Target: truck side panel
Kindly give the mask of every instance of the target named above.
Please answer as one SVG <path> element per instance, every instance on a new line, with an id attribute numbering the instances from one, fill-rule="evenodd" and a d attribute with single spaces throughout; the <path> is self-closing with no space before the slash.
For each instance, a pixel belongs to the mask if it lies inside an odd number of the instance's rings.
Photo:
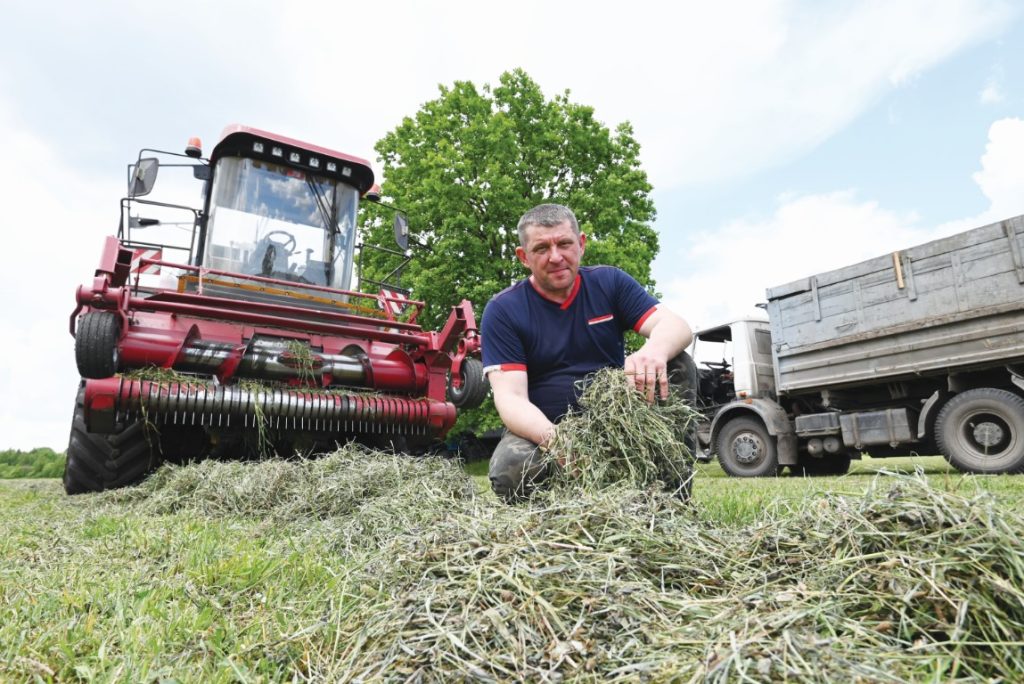
<path id="1" fill-rule="evenodd" d="M 1024 361 L 1024 217 L 1017 217 L 767 290 L 777 385 L 780 392 L 798 392 L 860 385 Z"/>

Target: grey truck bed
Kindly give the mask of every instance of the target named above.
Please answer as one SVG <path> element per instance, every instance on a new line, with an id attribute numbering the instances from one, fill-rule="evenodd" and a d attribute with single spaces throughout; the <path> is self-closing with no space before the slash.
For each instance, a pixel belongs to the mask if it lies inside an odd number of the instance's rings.
<path id="1" fill-rule="evenodd" d="M 1020 216 L 772 288 L 767 291 L 778 391 L 793 393 L 876 383 L 1024 360 L 1024 216 Z"/>

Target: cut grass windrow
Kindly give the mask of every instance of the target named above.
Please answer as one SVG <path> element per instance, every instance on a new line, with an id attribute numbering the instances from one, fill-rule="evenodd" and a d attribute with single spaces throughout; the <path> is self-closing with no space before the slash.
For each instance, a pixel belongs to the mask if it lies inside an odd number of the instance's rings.
<path id="1" fill-rule="evenodd" d="M 59 500 L 28 490 L 12 500 L 8 535 L 0 540 L 0 679 L 176 681 L 478 681 L 945 682 L 1014 681 L 1024 669 L 1024 519 L 963 477 L 933 486 L 921 475 L 879 475 L 864 493 L 803 495 L 778 501 L 748 523 L 721 525 L 698 495 L 688 503 L 663 488 L 660 470 L 643 466 L 622 479 L 572 476 L 520 506 L 507 506 L 479 490 L 457 464 L 348 447 L 322 459 L 166 466 L 137 488 Z M 661 454 L 664 432 L 648 427 L 627 438 L 638 454 Z M 623 444 L 626 440 L 578 435 L 573 444 Z M 587 429 L 622 429 L 619 420 L 599 420 Z M 596 469 L 602 454 L 587 453 Z M 697 479 L 698 492 L 714 480 Z"/>

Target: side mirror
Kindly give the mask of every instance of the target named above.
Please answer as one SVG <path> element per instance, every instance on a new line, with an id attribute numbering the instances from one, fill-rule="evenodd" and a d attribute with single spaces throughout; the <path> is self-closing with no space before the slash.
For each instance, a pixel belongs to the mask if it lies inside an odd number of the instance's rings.
<path id="1" fill-rule="evenodd" d="M 394 233 L 396 242 L 400 249 L 405 250 L 408 248 L 409 240 L 409 227 L 407 218 L 402 214 L 396 212 L 394 220 Z"/>
<path id="2" fill-rule="evenodd" d="M 150 193 L 155 183 L 157 177 L 159 166 L 159 161 L 155 158 L 146 158 L 139 160 L 135 167 L 131 177 L 128 192 L 130 198 L 138 197 L 146 195 Z"/>

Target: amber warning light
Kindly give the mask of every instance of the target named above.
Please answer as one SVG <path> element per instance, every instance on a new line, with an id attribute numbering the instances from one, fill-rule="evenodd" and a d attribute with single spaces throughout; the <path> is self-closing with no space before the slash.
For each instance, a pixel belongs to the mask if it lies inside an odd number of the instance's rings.
<path id="1" fill-rule="evenodd" d="M 191 137 L 188 141 L 185 150 L 185 154 L 190 157 L 197 158 L 201 157 L 202 153 L 201 141 L 199 137 Z"/>

